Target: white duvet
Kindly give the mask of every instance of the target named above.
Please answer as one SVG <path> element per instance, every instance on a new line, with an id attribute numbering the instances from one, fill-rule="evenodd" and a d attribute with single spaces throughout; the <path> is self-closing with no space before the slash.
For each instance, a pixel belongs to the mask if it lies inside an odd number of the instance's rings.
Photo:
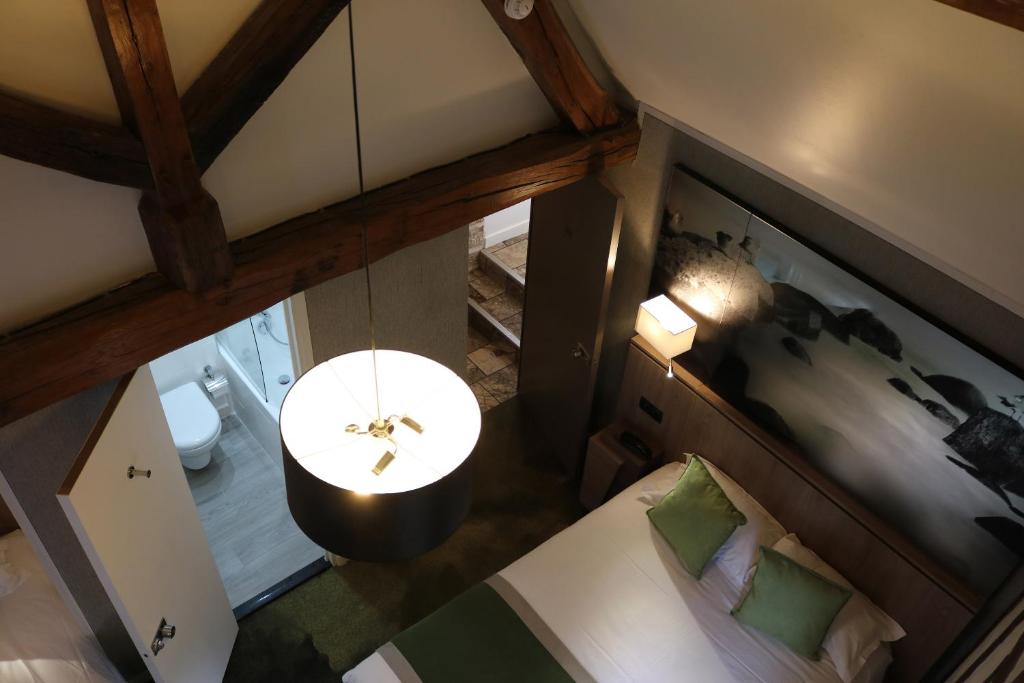
<path id="1" fill-rule="evenodd" d="M 106 658 L 92 634 L 83 632 L 50 582 L 23 533 L 19 530 L 0 538 L 0 546 L 14 571 L 19 573 L 21 581 L 12 593 L 0 597 L 0 680 L 4 683 L 97 683 L 123 680 Z"/>
<path id="2" fill-rule="evenodd" d="M 699 582 L 687 574 L 645 516 L 649 505 L 640 499 L 655 481 L 678 476 L 679 464 L 672 464 L 642 480 L 500 572 L 527 601 L 596 681 L 647 683 L 683 681 L 734 681 L 838 683 L 840 678 L 827 658 L 815 663 L 796 654 L 770 638 L 740 624 L 729 614 L 739 595 L 716 566 L 710 565 Z M 377 652 L 342 677 L 345 683 L 396 683 L 400 680 Z M 878 671 L 864 671 L 857 681 L 881 680 L 886 661 L 879 661 Z"/>

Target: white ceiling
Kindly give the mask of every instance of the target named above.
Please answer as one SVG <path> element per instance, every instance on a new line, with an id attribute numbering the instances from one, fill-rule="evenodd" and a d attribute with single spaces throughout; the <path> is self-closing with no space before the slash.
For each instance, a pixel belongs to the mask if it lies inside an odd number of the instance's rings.
<path id="1" fill-rule="evenodd" d="M 1024 34 L 931 0 L 824 2 L 820 0 L 759 0 L 755 2 L 708 2 L 704 0 L 569 0 L 571 6 L 611 70 L 633 96 L 715 142 L 718 147 L 766 171 L 855 220 L 1010 309 L 1024 316 L 1024 49 Z"/>

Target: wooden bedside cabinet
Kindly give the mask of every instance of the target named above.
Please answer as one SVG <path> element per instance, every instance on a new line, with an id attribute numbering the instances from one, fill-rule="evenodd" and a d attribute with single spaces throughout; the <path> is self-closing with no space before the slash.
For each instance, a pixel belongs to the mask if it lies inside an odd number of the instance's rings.
<path id="1" fill-rule="evenodd" d="M 620 440 L 620 436 L 625 430 L 637 434 L 637 431 L 622 423 L 614 423 L 589 438 L 580 491 L 580 502 L 589 510 L 596 508 L 609 498 L 618 493 L 660 465 L 662 461 L 662 452 L 660 446 L 641 436 L 651 450 L 652 457 L 647 459 L 625 446 Z"/>

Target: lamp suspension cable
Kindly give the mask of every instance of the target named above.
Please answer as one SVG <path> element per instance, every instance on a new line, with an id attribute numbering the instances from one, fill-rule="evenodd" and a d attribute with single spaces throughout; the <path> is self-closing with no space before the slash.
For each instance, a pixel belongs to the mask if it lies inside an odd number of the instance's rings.
<path id="1" fill-rule="evenodd" d="M 371 355 L 373 367 L 375 400 L 376 404 L 376 423 L 381 423 L 382 419 L 381 412 L 375 336 L 375 325 L 373 308 L 369 258 L 368 253 L 368 227 L 366 221 L 366 204 L 361 136 L 354 40 L 353 17 L 353 3 L 349 3 L 348 9 L 349 21 L 349 39 L 352 93 L 354 116 L 359 193 L 361 206 L 362 248 L 363 262 L 366 282 Z"/>

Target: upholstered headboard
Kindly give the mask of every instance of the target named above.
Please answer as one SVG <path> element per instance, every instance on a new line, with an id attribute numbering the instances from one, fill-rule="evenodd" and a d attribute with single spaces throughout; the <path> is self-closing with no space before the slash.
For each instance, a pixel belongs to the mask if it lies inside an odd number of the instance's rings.
<path id="1" fill-rule="evenodd" d="M 18 528 L 19 526 L 13 515 L 4 502 L 0 498 L 0 536 L 4 535 Z"/>
<path id="2" fill-rule="evenodd" d="M 894 661 L 887 680 L 919 681 L 980 606 L 981 598 L 919 551 L 897 531 L 886 524 L 787 447 L 771 437 L 684 370 L 679 369 L 675 380 L 666 379 L 664 366 L 642 340 L 636 339 L 631 346 L 618 406 L 619 417 L 664 448 L 669 457 L 680 459 L 685 452 L 697 453 L 711 461 L 739 483 L 784 525 L 902 625 L 909 635 L 894 645 Z M 641 396 L 664 412 L 660 423 L 639 407 Z"/>

